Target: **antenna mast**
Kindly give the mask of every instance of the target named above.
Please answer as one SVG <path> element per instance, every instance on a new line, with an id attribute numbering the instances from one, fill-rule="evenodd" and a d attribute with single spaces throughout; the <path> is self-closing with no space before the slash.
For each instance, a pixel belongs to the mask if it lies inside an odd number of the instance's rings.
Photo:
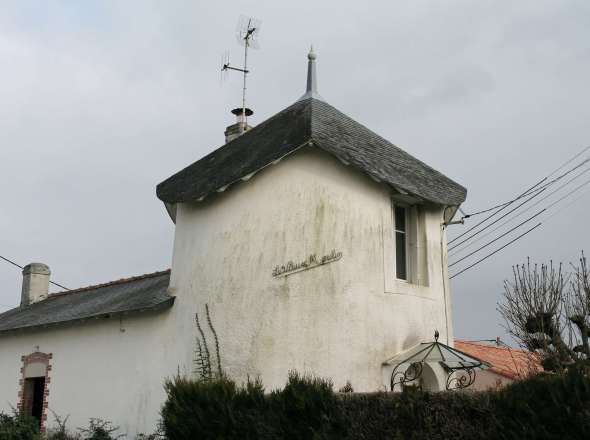
<path id="1" fill-rule="evenodd" d="M 240 109 L 235 109 L 231 111 L 238 116 L 238 120 L 241 125 L 241 132 L 245 132 L 247 125 L 247 116 L 251 115 L 253 112 L 246 107 L 247 75 L 249 72 L 247 65 L 249 48 L 255 49 L 259 49 L 258 36 L 260 29 L 260 21 L 251 17 L 241 16 L 237 26 L 236 37 L 239 44 L 244 46 L 244 59 L 243 68 L 231 66 L 228 58 L 222 65 L 222 72 L 226 72 L 230 70 L 241 72 L 243 76 L 242 105 Z"/>

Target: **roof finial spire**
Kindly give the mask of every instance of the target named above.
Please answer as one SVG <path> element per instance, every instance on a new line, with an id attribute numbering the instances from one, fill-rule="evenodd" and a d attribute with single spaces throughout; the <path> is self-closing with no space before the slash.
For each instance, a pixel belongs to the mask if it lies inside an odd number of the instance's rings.
<path id="1" fill-rule="evenodd" d="M 312 45 L 308 54 L 308 63 L 307 80 L 306 93 L 298 100 L 304 100 L 309 98 L 313 98 L 323 100 L 323 98 L 318 94 L 317 89 L 317 84 L 316 65 L 315 61 L 317 57 L 313 49 Z"/>

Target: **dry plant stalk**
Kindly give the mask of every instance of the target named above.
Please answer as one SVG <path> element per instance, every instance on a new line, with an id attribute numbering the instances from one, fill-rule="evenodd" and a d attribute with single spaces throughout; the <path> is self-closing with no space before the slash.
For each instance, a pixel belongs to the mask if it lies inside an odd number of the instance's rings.
<path id="1" fill-rule="evenodd" d="M 214 378 L 214 375 L 212 371 L 212 365 L 210 351 L 205 333 L 200 323 L 198 312 L 195 315 L 195 322 L 198 332 L 195 342 L 195 350 L 193 363 L 194 365 L 193 372 L 201 380 L 210 380 Z M 209 328 L 214 338 L 217 368 L 216 377 L 222 377 L 223 373 L 220 356 L 220 348 L 217 333 L 213 325 L 208 304 L 205 304 L 206 318 Z"/>

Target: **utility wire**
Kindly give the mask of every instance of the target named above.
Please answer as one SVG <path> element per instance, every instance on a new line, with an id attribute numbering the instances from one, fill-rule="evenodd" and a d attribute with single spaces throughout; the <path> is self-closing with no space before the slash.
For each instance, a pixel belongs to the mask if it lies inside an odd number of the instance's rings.
<path id="1" fill-rule="evenodd" d="M 544 191 L 544 190 L 562 179 L 574 171 L 578 169 L 590 161 L 590 158 L 588 158 L 559 176 L 539 187 L 536 187 L 545 180 L 546 180 L 554 174 L 559 171 L 566 165 L 581 154 L 580 153 L 568 161 L 559 168 L 554 171 L 544 179 L 536 185 L 517 197 L 507 202 L 500 204 L 488 209 L 464 216 L 463 219 L 480 214 L 486 213 L 498 209 L 496 208 L 501 208 L 484 219 L 448 243 L 450 244 L 481 225 L 513 203 L 529 195 Z M 483 230 L 484 230 L 497 222 L 493 222 L 492 224 L 486 226 Z M 585 171 L 579 175 L 584 174 L 588 169 Z M 587 150 L 588 146 L 583 152 Z M 474 236 L 478 234 L 473 234 Z"/>
<path id="2" fill-rule="evenodd" d="M 477 232 L 473 234 L 459 243 L 451 247 L 449 250 L 456 248 L 490 227 L 496 223 L 501 219 L 506 217 L 513 212 L 534 198 L 553 184 L 557 182 L 590 160 L 590 158 L 581 164 L 577 165 L 555 179 L 532 192 L 533 195 L 531 196 L 524 202 L 517 207 Z M 583 171 L 535 203 L 526 210 L 529 210 L 565 187 L 578 178 L 589 171 L 590 171 L 590 166 Z M 500 210 L 489 216 L 488 219 L 492 217 L 502 210 Z M 482 222 L 470 229 L 472 230 L 481 224 Z M 467 231 L 458 237 L 459 238 L 470 231 Z M 450 243 L 454 241 L 453 239 Z"/>
<path id="3" fill-rule="evenodd" d="M 488 225 L 484 228 L 477 231 L 471 235 L 461 241 L 457 244 L 449 248 L 449 250 L 452 250 L 463 244 L 487 229 L 501 220 L 505 218 L 536 197 L 541 194 L 547 189 L 545 188 L 541 191 L 536 193 L 529 197 L 524 201 Z"/>
<path id="4" fill-rule="evenodd" d="M 535 226 L 514 239 L 500 248 L 489 254 L 471 265 L 456 273 L 449 277 L 449 280 L 459 275 L 477 265 L 485 260 L 526 235 L 531 232 L 538 227 L 542 225 L 541 221 Z M 590 183 L 590 179 L 588 181 L 578 187 L 558 200 L 551 204 L 553 205 L 562 200 L 573 193 L 589 183 Z M 569 206 L 590 193 L 589 190 L 578 197 L 572 200 L 564 206 L 564 208 Z M 545 224 L 551 219 L 562 211 L 557 211 L 543 220 Z"/>
<path id="5" fill-rule="evenodd" d="M 450 264 L 449 263 L 449 268 L 461 262 L 490 245 L 527 223 L 541 214 L 546 211 L 547 207 L 527 219 L 511 229 L 497 237 L 475 250 L 456 261 Z"/>
<path id="6" fill-rule="evenodd" d="M 23 269 L 23 267 L 22 266 L 7 258 L 0 255 L 0 259 L 1 259 L 21 269 Z"/>
<path id="7" fill-rule="evenodd" d="M 512 218 L 502 223 L 495 228 L 485 234 L 472 242 L 463 247 L 463 250 L 467 249 L 499 229 L 505 225 L 513 221 L 527 212 L 531 209 L 537 204 L 529 207 L 525 210 Z M 549 205 L 544 209 L 549 210 L 557 204 L 590 183 L 590 180 L 588 180 L 583 183 L 555 201 Z M 586 193 L 576 198 L 561 208 L 564 209 L 571 205 L 576 201 L 583 197 Z M 462 251 L 460 249 L 453 253 L 449 254 L 449 256 L 455 255 Z M 551 218 L 562 211 L 558 211 L 546 218 Z"/>
<path id="8" fill-rule="evenodd" d="M 570 201 L 570 202 L 563 206 L 564 209 L 570 206 L 582 198 L 586 196 L 590 193 L 589 191 L 584 192 L 584 193 Z M 561 212 L 562 211 L 557 211 L 552 214 L 544 219 L 544 223 L 546 223 L 551 219 Z"/>
<path id="9" fill-rule="evenodd" d="M 588 158 L 559 176 L 552 180 L 535 191 L 547 188 L 556 183 L 574 171 L 582 167 L 589 162 L 590 162 L 590 158 Z M 578 177 L 584 174 L 590 170 L 590 167 L 580 173 L 573 178 L 568 183 L 574 180 Z"/>
<path id="10" fill-rule="evenodd" d="M 513 199 L 508 201 L 480 211 L 469 214 L 466 214 L 460 207 L 459 209 L 463 215 L 463 219 L 469 218 L 478 215 L 492 211 L 510 204 L 526 195 L 527 195 L 528 191 L 515 199 Z M 559 167 L 546 176 L 546 180 L 564 168 L 569 164 L 589 150 L 590 150 L 590 144 L 565 162 Z M 584 161 L 575 168 L 577 168 L 590 161 L 590 158 Z M 547 186 L 555 182 L 555 181 L 550 182 L 543 186 Z"/>
<path id="11" fill-rule="evenodd" d="M 21 265 L 1 255 L 0 254 L 0 259 L 1 259 L 7 262 L 12 265 L 17 267 L 21 269 L 23 269 L 25 268 Z M 65 290 L 72 290 L 56 282 L 50 280 L 49 282 L 52 284 Z"/>
<path id="12" fill-rule="evenodd" d="M 516 201 L 526 196 L 534 189 L 540 185 L 549 178 L 545 177 L 534 185 L 521 194 L 516 198 L 512 200 L 499 209 L 482 220 L 478 223 L 456 237 L 447 244 L 451 244 L 462 237 L 466 235 L 484 223 L 491 218 L 505 209 L 510 205 Z M 532 196 L 535 197 L 538 193 Z"/>
<path id="13" fill-rule="evenodd" d="M 511 218 L 503 222 L 484 235 L 463 247 L 465 249 L 480 241 L 482 239 L 496 231 L 505 225 L 513 221 L 532 209 L 558 192 L 583 175 L 590 171 L 590 167 L 589 167 L 559 187 Z M 590 183 L 590 179 L 583 183 L 545 207 L 546 211 L 567 197 Z M 480 233 L 492 226 L 507 215 L 500 217 L 500 218 L 466 239 L 448 249 L 451 251 L 459 247 Z M 460 249 L 450 255 L 454 255 L 461 251 Z M 533 198 L 532 196 L 529 200 Z M 522 203 L 519 207 L 523 205 Z M 516 210 L 515 208 L 512 212 Z"/>
<path id="14" fill-rule="evenodd" d="M 449 279 L 452 279 L 468 270 L 472 268 L 489 258 L 502 250 L 520 239 L 537 228 L 543 224 L 539 223 L 525 232 L 496 250 L 463 269 L 449 277 Z"/>
<path id="15" fill-rule="evenodd" d="M 579 157 L 589 150 L 590 150 L 590 145 L 581 150 L 581 151 L 568 160 L 557 169 L 551 173 L 548 177 L 550 177 L 557 172 L 558 172 L 570 163 L 572 162 Z"/>
<path id="16" fill-rule="evenodd" d="M 477 213 L 471 214 L 474 215 L 480 214 L 498 209 L 498 210 L 476 225 L 450 242 L 451 243 L 457 239 L 465 235 L 485 222 L 516 201 L 524 197 L 529 196 L 524 202 L 498 219 L 449 249 L 451 250 L 459 246 L 473 238 L 530 201 L 546 189 L 581 167 L 590 161 L 590 157 L 584 160 L 554 179 L 539 187 L 539 185 L 561 170 L 589 150 L 590 146 L 588 146 L 567 161 L 538 183 L 513 200 Z M 571 195 L 590 183 L 590 179 L 583 183 L 551 203 L 536 214 L 470 253 L 449 265 L 451 267 L 475 254 L 522 226 L 532 219 L 547 211 Z M 511 222 L 556 193 L 590 170 L 589 167 L 550 193 L 527 208 L 522 212 L 504 222 L 483 236 L 464 247 L 464 249 L 470 247 L 506 224 Z M 542 225 L 541 221 L 539 223 L 525 232 L 491 253 L 473 263 L 469 266 L 450 276 L 451 279 L 474 267 L 520 239 Z M 562 211 L 557 211 L 544 220 L 547 221 Z M 582 197 L 582 196 L 576 198 L 565 206 L 569 206 Z"/>

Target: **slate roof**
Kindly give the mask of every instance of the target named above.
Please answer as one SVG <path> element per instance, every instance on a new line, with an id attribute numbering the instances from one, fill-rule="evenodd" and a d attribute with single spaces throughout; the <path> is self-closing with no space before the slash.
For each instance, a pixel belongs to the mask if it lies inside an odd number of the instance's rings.
<path id="1" fill-rule="evenodd" d="M 48 295 L 46 299 L 25 307 L 19 307 L 0 314 L 0 333 L 43 327 L 84 320 L 109 317 L 116 315 L 168 308 L 172 306 L 174 298 L 167 293 L 171 271 L 167 270 L 97 285 Z"/>
<path id="2" fill-rule="evenodd" d="M 466 189 L 360 124 L 325 102 L 312 97 L 297 102 L 157 185 L 157 196 L 164 202 L 173 203 L 197 201 L 238 181 L 310 143 L 365 173 L 378 181 L 384 182 L 397 189 L 434 203 L 456 206 L 461 204 L 466 198 Z"/>
<path id="3" fill-rule="evenodd" d="M 526 377 L 537 372 L 543 371 L 539 357 L 532 353 L 521 349 L 509 347 L 503 345 L 489 344 L 478 342 L 455 340 L 454 347 L 459 350 L 485 361 L 491 365 L 490 371 L 513 380 Z"/>

